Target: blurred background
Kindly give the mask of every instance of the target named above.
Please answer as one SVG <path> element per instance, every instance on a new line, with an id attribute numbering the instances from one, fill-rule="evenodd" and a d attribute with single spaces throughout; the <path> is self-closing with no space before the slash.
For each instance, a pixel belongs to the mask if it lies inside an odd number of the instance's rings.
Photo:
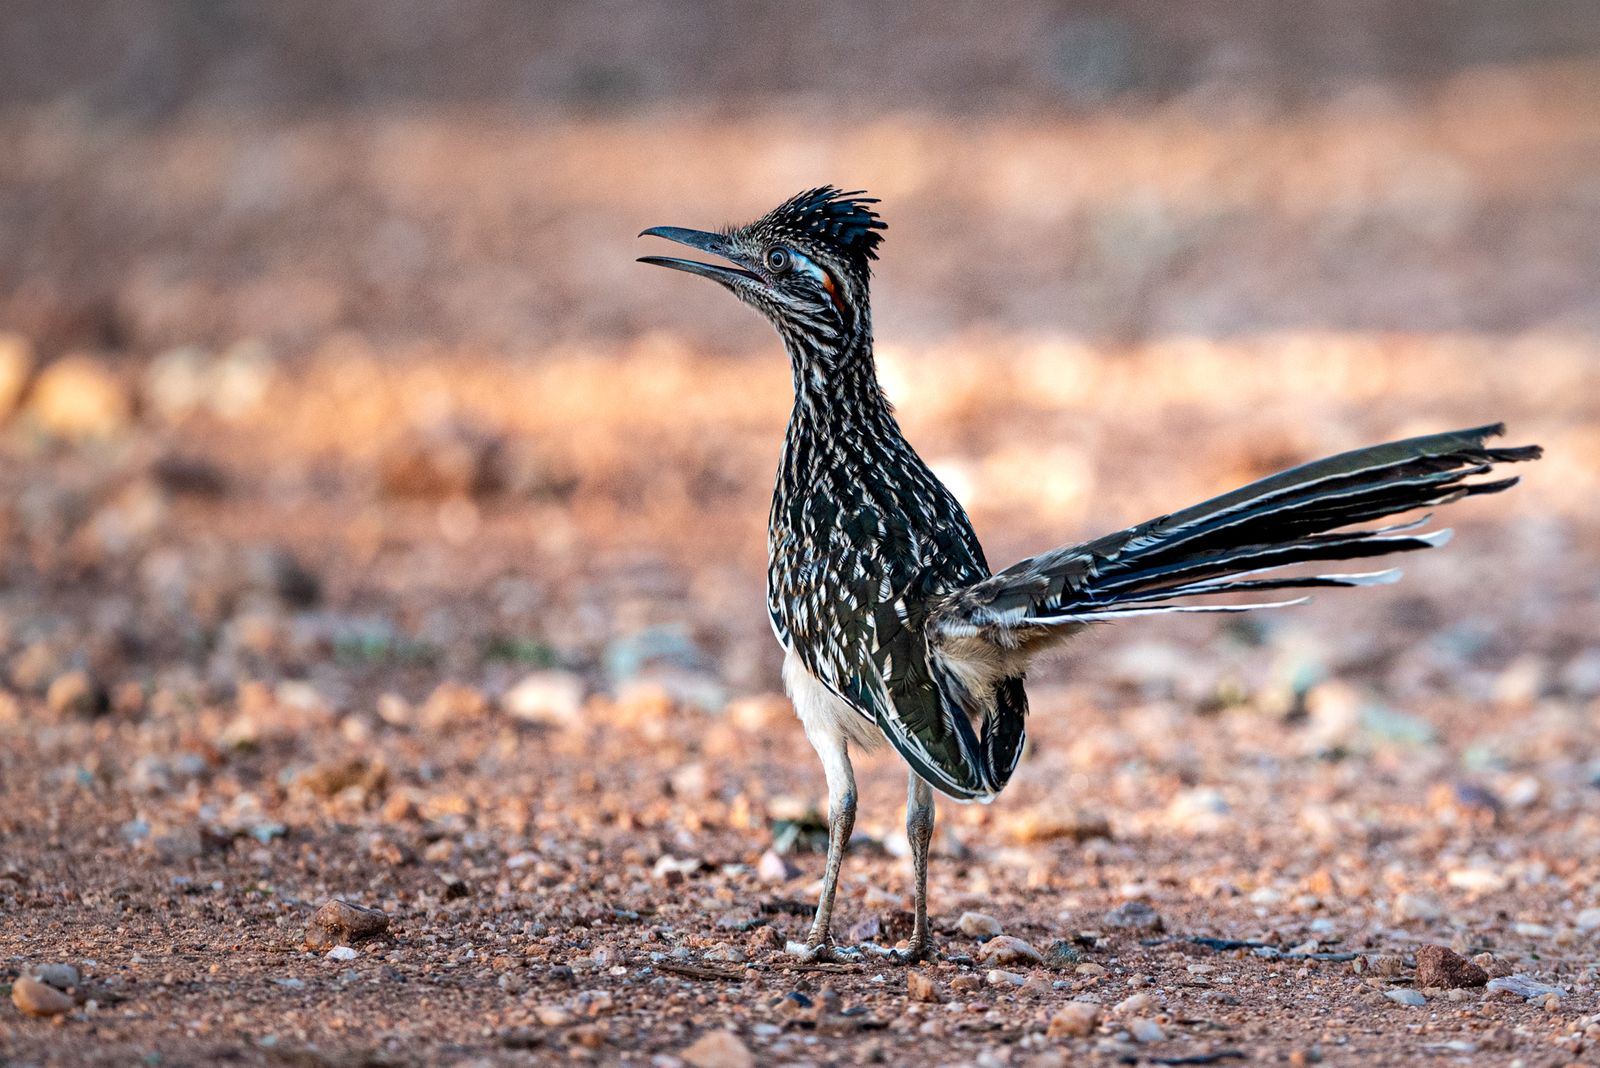
<path id="1" fill-rule="evenodd" d="M 968 503 L 996 564 L 1169 510 L 1294 462 L 1393 436 L 1504 419 L 1550 452 L 1517 493 L 1457 510 L 1469 533 L 1393 591 L 1338 597 L 1244 632 L 1235 674 L 1308 678 L 1337 667 L 1401 702 L 1440 685 L 1478 700 L 1514 664 L 1529 696 L 1600 691 L 1600 512 L 1600 22 L 1589 2 L 1471 3 L 951 5 L 900 13 L 818 0 L 759 12 L 743 4 L 103 2 L 12 4 L 0 24 L 0 553 L 0 637 L 16 709 L 194 707 L 229 717 L 254 693 L 269 719 L 297 703 L 378 724 L 461 712 L 576 718 L 632 693 L 708 710 L 776 689 L 779 657 L 762 612 L 765 506 L 788 405 L 788 367 L 767 325 L 717 289 L 636 265 L 641 227 L 741 222 L 815 183 L 871 190 L 891 225 L 875 288 L 883 375 L 913 440 Z M 1040 677 L 1163 686 L 1214 699 L 1218 672 L 1149 653 L 1212 643 L 1215 627 L 1155 624 Z M 1383 672 L 1421 647 L 1443 658 L 1418 677 Z"/>

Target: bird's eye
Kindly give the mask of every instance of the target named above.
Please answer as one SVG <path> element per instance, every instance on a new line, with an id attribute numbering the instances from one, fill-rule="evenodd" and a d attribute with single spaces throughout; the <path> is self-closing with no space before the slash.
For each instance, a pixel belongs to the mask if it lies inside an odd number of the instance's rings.
<path id="1" fill-rule="evenodd" d="M 791 255 L 787 249 L 780 247 L 773 247 L 765 253 L 765 265 L 772 273 L 782 273 L 788 270 L 792 263 Z"/>

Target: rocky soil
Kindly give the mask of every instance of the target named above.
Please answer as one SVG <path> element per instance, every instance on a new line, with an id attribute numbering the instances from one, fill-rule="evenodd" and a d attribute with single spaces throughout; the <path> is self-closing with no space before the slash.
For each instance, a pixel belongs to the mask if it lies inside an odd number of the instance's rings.
<path id="1" fill-rule="evenodd" d="M 1382 404 L 1353 388 L 1315 411 L 1290 399 L 1247 412 L 1184 363 L 1198 358 L 1237 382 L 1271 363 L 1276 380 L 1328 372 L 1238 344 L 1125 356 L 1064 353 L 1107 396 L 1143 395 L 1127 419 L 1032 388 L 1034 352 L 959 355 L 998 362 L 1004 387 L 967 396 L 958 422 L 927 386 L 903 386 L 908 426 L 968 486 L 997 558 L 1157 510 L 1304 455 L 1419 427 L 1500 414 L 1551 451 L 1513 494 L 1452 508 L 1456 542 L 1409 565 L 1400 587 L 1338 594 L 1242 627 L 1166 622 L 1097 632 L 1035 678 L 1032 748 L 1007 795 L 990 807 L 942 806 L 931 884 L 942 960 L 910 970 L 877 960 L 807 967 L 779 949 L 803 929 L 819 872 L 821 777 L 784 699 L 760 606 L 762 496 L 784 408 L 781 364 L 615 354 L 605 388 L 567 364 L 284 362 L 243 349 L 67 367 L 100 384 L 57 412 L 42 369 L 6 428 L 0 775 L 0 966 L 13 1006 L 0 1012 L 0 1046 L 11 1063 L 521 1063 L 533 1061 L 1066 1063 L 1192 1057 L 1362 1064 L 1491 1058 L 1549 1065 L 1591 1055 L 1600 1037 L 1600 648 L 1596 641 L 1594 364 L 1528 351 L 1571 386 L 1536 402 L 1468 345 L 1354 339 L 1328 345 L 1329 358 L 1387 382 Z M 863 814 L 842 890 L 841 936 L 888 947 L 907 932 L 902 770 L 890 755 L 862 760 Z M 1005 456 L 1019 420 L 1078 472 L 1024 511 L 1015 503 L 1062 466 Z M 530 412 L 509 400 L 559 388 L 574 401 Z M 423 403 L 450 418 L 406 430 L 405 406 Z M 670 412 L 651 408 L 650 396 L 693 396 Z M 1164 445 L 1181 419 L 1194 446 Z"/>

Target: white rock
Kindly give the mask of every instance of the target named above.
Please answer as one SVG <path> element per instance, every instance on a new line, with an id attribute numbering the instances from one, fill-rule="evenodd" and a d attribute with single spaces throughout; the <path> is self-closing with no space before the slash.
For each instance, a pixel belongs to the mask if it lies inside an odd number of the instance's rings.
<path id="1" fill-rule="evenodd" d="M 699 858 L 678 858 L 668 854 L 663 854 L 654 864 L 652 870 L 653 877 L 660 879 L 680 878 L 698 871 L 702 867 L 703 861 Z"/>
<path id="2" fill-rule="evenodd" d="M 1413 920 L 1432 921 L 1440 919 L 1444 914 L 1443 908 L 1437 899 L 1428 893 L 1400 893 L 1394 901 L 1393 910 L 1396 919 L 1402 921 Z"/>
<path id="3" fill-rule="evenodd" d="M 565 1026 L 575 1021 L 574 1013 L 559 1005 L 549 1004 L 538 1005 L 534 1010 L 535 1017 L 544 1025 L 548 1027 L 556 1027 Z"/>
<path id="4" fill-rule="evenodd" d="M 324 956 L 328 959 L 338 961 L 348 961 L 356 959 L 360 954 L 356 949 L 348 946 L 336 946 L 328 951 Z"/>
<path id="5" fill-rule="evenodd" d="M 1000 969 L 991 969 L 986 976 L 987 982 L 993 986 L 1002 986 L 1019 987 L 1024 985 L 1027 981 L 1027 977 L 1019 973 Z"/>
<path id="6" fill-rule="evenodd" d="M 1527 808 L 1535 804 L 1541 797 L 1543 788 L 1539 780 L 1532 776 L 1521 776 L 1511 782 L 1503 792 L 1503 799 L 1506 807 L 1516 810 Z"/>
<path id="7" fill-rule="evenodd" d="M 1408 988 L 1403 988 L 1386 991 L 1385 998 L 1400 1004 L 1412 1007 L 1418 1007 L 1426 1004 L 1427 998 L 1416 990 Z"/>
<path id="8" fill-rule="evenodd" d="M 513 717 L 522 721 L 565 727 L 577 725 L 581 718 L 585 687 L 582 679 L 574 673 L 561 671 L 541 671 L 527 674 L 505 694 L 501 702 L 503 708 Z"/>
<path id="9" fill-rule="evenodd" d="M 1527 999 L 1541 998 L 1553 994 L 1559 997 L 1564 996 L 1565 992 L 1562 988 L 1537 980 L 1530 976 L 1518 973 L 1507 977 L 1490 979 L 1487 985 L 1487 990 L 1492 993 L 1499 992 L 1508 992 Z"/>
<path id="10" fill-rule="evenodd" d="M 1073 1001 L 1065 1004 L 1057 1011 L 1048 1024 L 1047 1036 L 1051 1038 L 1066 1037 L 1085 1037 L 1093 1033 L 1101 1016 L 1101 1006 L 1092 1003 Z"/>
<path id="11" fill-rule="evenodd" d="M 1002 929 L 1000 923 L 993 917 L 983 913 L 969 911 L 962 914 L 957 922 L 957 928 L 964 935 L 971 938 L 988 938 L 999 935 Z"/>
<path id="12" fill-rule="evenodd" d="M 1129 1032 L 1138 1043 L 1153 1043 L 1163 1041 L 1166 1037 L 1164 1031 L 1156 1021 L 1146 1018 L 1137 1018 L 1130 1021 L 1128 1025 Z"/>
<path id="13" fill-rule="evenodd" d="M 60 990 L 65 990 L 79 985 L 80 977 L 78 970 L 71 965 L 51 963 L 35 965 L 25 970 L 26 974 Z"/>
<path id="14" fill-rule="evenodd" d="M 1503 872 L 1492 869 L 1473 867 L 1453 870 L 1447 873 L 1446 880 L 1451 887 L 1476 894 L 1485 894 L 1498 892 L 1505 889 L 1509 883 L 1509 879 Z"/>
<path id="15" fill-rule="evenodd" d="M 1577 916 L 1575 921 L 1578 928 L 1584 932 L 1600 929 L 1600 907 L 1584 909 Z"/>
<path id="16" fill-rule="evenodd" d="M 1173 798 L 1166 811 L 1165 818 L 1169 825 L 1179 830 L 1201 835 L 1217 833 L 1227 827 L 1230 822 L 1231 807 L 1219 791 L 1208 788 L 1194 788 L 1180 793 Z"/>
<path id="17" fill-rule="evenodd" d="M 756 869 L 758 878 L 767 883 L 784 883 L 800 875 L 799 869 L 773 850 L 768 849 L 760 856 Z"/>
<path id="18" fill-rule="evenodd" d="M 1585 650 L 1576 655 L 1561 672 L 1560 679 L 1563 688 L 1577 696 L 1584 697 L 1600 695 L 1600 645 Z"/>
<path id="19" fill-rule="evenodd" d="M 680 1051 L 679 1058 L 696 1068 L 754 1068 L 754 1056 L 746 1045 L 732 1031 L 712 1031 L 701 1036 L 695 1043 Z"/>
<path id="20" fill-rule="evenodd" d="M 1043 963 L 1043 956 L 1039 950 L 1024 940 L 1010 936 L 998 935 L 986 942 L 979 954 L 986 963 L 995 964 L 1019 964 L 1030 965 Z"/>
<path id="21" fill-rule="evenodd" d="M 31 402 L 31 409 L 42 428 L 55 436 L 76 439 L 111 435 L 122 429 L 131 417 L 131 407 L 127 391 L 108 363 L 97 357 L 80 353 L 66 356 L 45 368 L 35 382 Z"/>
<path id="22" fill-rule="evenodd" d="M 1134 994 L 1115 1005 L 1116 1012 L 1124 1014 L 1148 1012 L 1154 1005 L 1154 1001 L 1150 994 L 1145 991 Z"/>

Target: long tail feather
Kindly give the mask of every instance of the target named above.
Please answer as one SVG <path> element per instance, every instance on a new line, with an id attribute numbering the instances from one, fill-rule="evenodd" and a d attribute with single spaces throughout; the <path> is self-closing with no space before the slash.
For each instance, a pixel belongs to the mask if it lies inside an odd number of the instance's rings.
<path id="1" fill-rule="evenodd" d="M 1185 598 L 1281 590 L 1376 585 L 1398 580 L 1398 571 L 1248 578 L 1298 564 L 1363 559 L 1436 547 L 1449 539 L 1451 531 L 1417 532 L 1429 518 L 1363 530 L 1359 524 L 1509 489 L 1517 478 L 1481 479 L 1498 464 L 1538 459 L 1540 447 L 1490 448 L 1485 440 L 1504 431 L 1497 425 L 1404 440 L 1345 453 L 1280 473 L 1192 507 L 1076 547 L 1061 549 L 1026 560 L 948 598 L 935 613 L 934 624 L 952 639 L 986 634 L 1010 649 L 1030 644 L 1025 632 L 1163 612 L 1235 612 L 1300 603 L 1284 601 L 1250 604 L 1170 604 Z"/>

